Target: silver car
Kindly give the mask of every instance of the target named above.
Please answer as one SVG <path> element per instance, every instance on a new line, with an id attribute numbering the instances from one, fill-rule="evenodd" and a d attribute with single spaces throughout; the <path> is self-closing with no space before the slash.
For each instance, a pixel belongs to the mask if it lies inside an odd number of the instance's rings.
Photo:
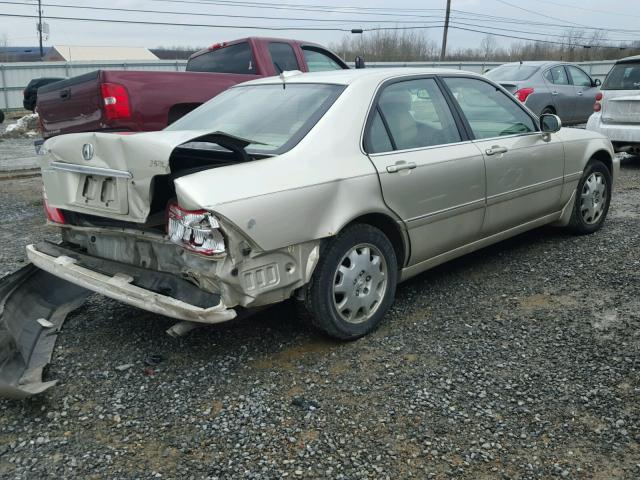
<path id="1" fill-rule="evenodd" d="M 217 323 L 292 298 L 300 302 L 317 328 L 339 339 L 354 339 L 375 330 L 391 306 L 398 283 L 446 261 L 539 226 L 552 223 L 582 234 L 597 231 L 605 221 L 619 165 L 609 140 L 597 133 L 563 128 L 557 115 L 544 115 L 539 119 L 498 85 L 481 76 L 456 70 L 374 69 L 305 74 L 288 73 L 232 87 L 162 131 L 129 135 L 113 133 L 80 133 L 51 138 L 43 144 L 42 170 L 46 210 L 50 223 L 61 228 L 62 243 L 40 243 L 27 246 L 28 257 L 43 276 L 30 272 L 32 283 L 2 287 L 9 294 L 3 319 L 19 335 L 21 321 L 32 329 L 33 318 L 50 319 L 44 307 L 70 311 L 60 304 L 75 301 L 77 285 L 141 308 L 181 320 L 169 332 L 178 336 L 196 325 Z M 31 352 L 33 334 L 12 341 Z M 37 299 L 46 293 L 49 303 Z"/>
<path id="2" fill-rule="evenodd" d="M 505 64 L 486 73 L 487 77 L 503 86 L 537 115 L 549 113 L 558 115 L 565 124 L 578 124 L 585 123 L 593 111 L 593 107 L 600 83 L 599 79 L 593 79 L 583 70 L 578 66 L 568 63 L 527 61 Z"/>
<path id="3" fill-rule="evenodd" d="M 612 142 L 616 151 L 622 151 L 640 156 L 640 56 L 634 56 L 618 60 L 607 76 L 593 106 L 594 112 L 589 119 L 586 128 L 606 135 Z"/>

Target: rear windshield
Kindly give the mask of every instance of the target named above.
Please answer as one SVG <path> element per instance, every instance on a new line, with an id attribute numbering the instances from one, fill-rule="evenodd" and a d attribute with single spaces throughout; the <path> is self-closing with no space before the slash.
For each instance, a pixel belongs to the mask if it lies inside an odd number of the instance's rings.
<path id="1" fill-rule="evenodd" d="M 199 55 L 189 60 L 186 67 L 187 71 L 220 73 L 251 74 L 256 74 L 256 69 L 251 48 L 247 42 L 228 46 Z"/>
<path id="2" fill-rule="evenodd" d="M 514 65 L 503 65 L 486 73 L 486 77 L 487 77 L 496 82 L 505 81 L 519 81 L 528 79 L 540 68 L 536 66 Z"/>
<path id="3" fill-rule="evenodd" d="M 227 90 L 170 125 L 166 130 L 206 130 L 211 133 L 221 132 L 248 140 L 252 142 L 245 150 L 255 153 L 278 154 L 290 149 L 302 139 L 324 114 L 344 89 L 344 86 L 324 84 L 287 84 L 285 89 L 282 84 L 240 86 Z"/>
<path id="4" fill-rule="evenodd" d="M 640 90 L 640 62 L 637 63 L 628 63 L 616 64 L 608 74 L 601 88 L 604 90 Z"/>

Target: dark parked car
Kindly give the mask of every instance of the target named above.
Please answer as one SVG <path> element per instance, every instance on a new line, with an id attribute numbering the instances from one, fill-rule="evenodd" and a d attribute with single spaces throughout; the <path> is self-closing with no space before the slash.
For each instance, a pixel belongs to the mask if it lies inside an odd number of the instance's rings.
<path id="1" fill-rule="evenodd" d="M 557 114 L 564 124 L 576 124 L 585 123 L 593 111 L 593 106 L 598 89 L 601 82 L 593 79 L 579 67 L 573 64 L 556 62 L 531 61 L 527 62 L 509 63 L 496 68 L 485 74 L 488 78 L 500 84 L 516 97 L 538 116 L 545 113 Z"/>
<path id="2" fill-rule="evenodd" d="M 42 77 L 40 78 L 35 78 L 31 80 L 23 92 L 23 105 L 26 110 L 35 111 L 36 104 L 37 100 L 37 91 L 40 87 L 66 79 L 61 77 Z"/>

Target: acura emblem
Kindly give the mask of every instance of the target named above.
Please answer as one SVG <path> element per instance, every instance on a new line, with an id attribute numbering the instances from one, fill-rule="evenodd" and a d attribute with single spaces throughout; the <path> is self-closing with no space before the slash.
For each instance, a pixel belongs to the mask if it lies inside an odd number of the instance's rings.
<path id="1" fill-rule="evenodd" d="M 83 145 L 82 150 L 82 155 L 85 161 L 88 161 L 92 159 L 94 154 L 94 148 L 92 144 L 87 143 Z"/>

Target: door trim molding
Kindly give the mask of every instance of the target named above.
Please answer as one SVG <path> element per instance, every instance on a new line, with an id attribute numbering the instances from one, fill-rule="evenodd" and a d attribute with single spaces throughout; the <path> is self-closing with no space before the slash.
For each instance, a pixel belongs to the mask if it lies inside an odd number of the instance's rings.
<path id="1" fill-rule="evenodd" d="M 432 223 L 469 212 L 475 210 L 480 209 L 485 207 L 485 199 L 481 198 L 476 200 L 444 209 L 411 218 L 406 221 L 409 229 L 416 228 L 427 224 Z"/>
<path id="2" fill-rule="evenodd" d="M 515 189 L 487 197 L 487 206 L 493 205 L 519 197 L 534 193 L 561 185 L 565 182 L 565 177 L 561 176 L 550 180 L 546 180 L 538 183 Z"/>

